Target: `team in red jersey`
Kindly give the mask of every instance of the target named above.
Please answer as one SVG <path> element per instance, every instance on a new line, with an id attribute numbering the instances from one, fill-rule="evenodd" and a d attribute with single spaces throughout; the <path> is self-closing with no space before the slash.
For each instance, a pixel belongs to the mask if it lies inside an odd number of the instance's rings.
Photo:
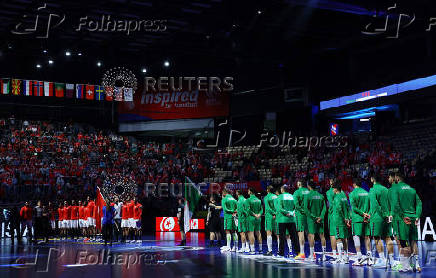
<path id="1" fill-rule="evenodd" d="M 79 200 L 77 204 L 73 199 L 70 204 L 66 199 L 57 209 L 50 202 L 47 208 L 44 207 L 44 212 L 48 217 L 47 228 L 58 232 L 59 239 L 66 239 L 68 238 L 89 241 L 97 241 L 96 219 L 95 215 L 101 215 L 100 208 L 88 197 L 86 201 Z M 114 213 L 114 219 L 120 220 L 113 225 L 114 233 L 118 241 L 118 234 L 123 242 L 141 242 L 142 234 L 141 230 L 142 206 L 136 198 L 130 197 L 124 203 L 119 201 L 118 198 L 114 199 L 115 203 L 112 203 L 115 208 Z M 26 202 L 19 212 L 23 228 L 28 230 L 28 236 L 32 239 L 33 220 L 34 216 L 33 208 Z"/>

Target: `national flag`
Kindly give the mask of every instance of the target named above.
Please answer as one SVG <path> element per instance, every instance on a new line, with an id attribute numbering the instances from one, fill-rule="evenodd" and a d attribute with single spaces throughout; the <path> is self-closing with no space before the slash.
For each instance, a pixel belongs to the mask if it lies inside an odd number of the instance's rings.
<path id="1" fill-rule="evenodd" d="M 95 88 L 95 99 L 100 101 L 103 100 L 104 100 L 104 93 L 103 86 L 96 85 Z"/>
<path id="2" fill-rule="evenodd" d="M 28 80 L 24 80 L 23 85 L 23 92 L 22 90 L 23 95 L 28 96 L 32 96 L 32 89 L 33 81 Z"/>
<path id="3" fill-rule="evenodd" d="M 190 177 L 185 177 L 185 193 L 184 214 L 184 229 L 185 233 L 189 232 L 190 228 L 190 221 L 199 201 L 202 194 L 200 190 L 189 178 Z"/>
<path id="4" fill-rule="evenodd" d="M 85 98 L 89 100 L 94 100 L 94 85 L 86 85 L 86 94 Z"/>
<path id="5" fill-rule="evenodd" d="M 76 98 L 81 99 L 83 99 L 85 94 L 85 85 L 80 84 L 76 84 Z"/>
<path id="6" fill-rule="evenodd" d="M 12 94 L 15 95 L 20 95 L 21 91 L 21 85 L 22 81 L 19 79 L 12 79 Z"/>
<path id="7" fill-rule="evenodd" d="M 125 88 L 124 91 L 124 101 L 133 101 L 133 89 L 131 88 Z"/>
<path id="8" fill-rule="evenodd" d="M 115 87 L 114 90 L 115 101 L 123 101 L 123 87 Z"/>
<path id="9" fill-rule="evenodd" d="M 41 81 L 34 81 L 33 84 L 33 95 L 36 96 L 43 96 L 44 94 L 44 83 Z"/>
<path id="10" fill-rule="evenodd" d="M 73 98 L 74 96 L 74 84 L 67 83 L 66 86 L 66 98 Z"/>
<path id="11" fill-rule="evenodd" d="M 10 90 L 10 79 L 2 79 L 1 82 L 1 93 L 4 94 L 9 94 Z"/>
<path id="12" fill-rule="evenodd" d="M 65 83 L 55 83 L 55 96 L 58 97 L 64 97 L 65 87 Z"/>
<path id="13" fill-rule="evenodd" d="M 52 97 L 54 94 L 54 86 L 53 82 L 44 82 L 44 96 L 48 97 L 48 96 Z"/>
<path id="14" fill-rule="evenodd" d="M 99 187 L 97 187 L 96 194 L 96 199 L 95 204 L 97 207 L 97 215 L 94 215 L 96 221 L 96 225 L 97 229 L 101 230 L 101 218 L 103 217 L 102 212 L 103 207 L 106 206 L 106 203 L 101 192 Z"/>
<path id="15" fill-rule="evenodd" d="M 113 101 L 113 96 L 114 92 L 113 87 L 107 86 L 105 87 L 106 101 Z"/>

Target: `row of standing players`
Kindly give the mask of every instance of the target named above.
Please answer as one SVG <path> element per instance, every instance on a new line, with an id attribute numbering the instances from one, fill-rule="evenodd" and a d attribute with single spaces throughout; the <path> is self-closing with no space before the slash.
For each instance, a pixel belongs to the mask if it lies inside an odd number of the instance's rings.
<path id="1" fill-rule="evenodd" d="M 12 239 L 12 243 L 14 243 L 14 235 L 17 235 L 17 239 L 21 241 L 21 236 L 27 228 L 27 234 L 30 240 L 35 242 L 38 237 L 43 237 L 47 242 L 50 235 L 60 239 L 68 239 L 68 238 L 86 241 L 100 241 L 97 237 L 98 234 L 96 216 L 100 214 L 101 228 L 104 242 L 112 243 L 113 239 L 131 243 L 135 242 L 139 243 L 142 236 L 141 228 L 142 206 L 138 201 L 132 197 L 127 200 L 123 203 L 115 196 L 112 201 L 108 201 L 109 205 L 101 207 L 103 211 L 99 212 L 94 200 L 88 197 L 86 201 L 78 201 L 77 206 L 75 200 L 68 201 L 64 201 L 62 205 L 57 208 L 50 203 L 46 206 L 41 205 L 41 200 L 33 208 L 28 201 L 20 210 L 16 217 L 11 213 L 12 219 L 18 219 L 10 222 L 10 227 Z M 35 231 L 35 236 L 31 232 Z"/>
<path id="2" fill-rule="evenodd" d="M 265 228 L 267 236 L 267 252 L 263 255 L 272 256 L 273 234 L 277 237 L 278 251 L 276 256 L 299 260 L 306 260 L 304 251 L 305 235 L 308 237 L 310 254 L 307 260 L 316 261 L 315 244 L 315 235 L 319 235 L 322 248 L 319 259 L 326 261 L 325 218 L 326 214 L 332 252 L 331 260 L 332 264 L 348 264 L 350 260 L 348 249 L 349 237 L 353 240 L 357 254 L 353 261 L 353 266 L 371 266 L 375 268 L 385 268 L 403 272 L 414 271 L 421 272 L 417 249 L 418 232 L 417 228 L 422 210 L 422 203 L 415 190 L 405 182 L 401 173 L 390 173 L 388 180 L 390 188 L 383 186 L 381 177 L 377 175 L 371 177 L 371 187 L 369 192 L 361 187 L 361 181 L 358 177 L 352 180 L 354 189 L 349 195 L 349 199 L 338 182 L 330 181 L 330 188 L 326 193 L 328 208 L 324 196 L 318 192 L 314 183 L 310 180 L 306 185 L 300 181 L 296 182 L 298 189 L 291 195 L 289 186 L 285 185 L 276 190 L 270 186 L 264 199 L 264 207 L 252 188 L 248 190 L 249 198 L 245 198 L 240 190 L 236 191 L 236 199 L 231 195 L 230 190 L 224 189 L 221 206 L 211 204 L 216 209 L 222 209 L 224 216 L 224 229 L 226 233 L 226 245 L 221 248 L 222 252 L 234 251 L 255 254 L 255 239 L 259 240 L 258 253 L 262 253 L 261 216 L 265 215 Z M 207 220 L 210 232 L 218 232 L 218 227 L 209 214 Z M 399 256 L 394 257 L 394 244 L 399 245 Z M 239 249 L 238 232 L 242 243 Z M 285 254 L 285 241 L 289 252 Z M 366 255 L 362 250 L 365 245 Z M 233 248 L 231 246 L 233 236 Z"/>

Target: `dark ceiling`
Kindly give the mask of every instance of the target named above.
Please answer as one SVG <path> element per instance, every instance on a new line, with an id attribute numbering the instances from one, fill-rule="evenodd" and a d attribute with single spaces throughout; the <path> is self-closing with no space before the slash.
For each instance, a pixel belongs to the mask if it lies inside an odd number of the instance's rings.
<path id="1" fill-rule="evenodd" d="M 436 73 L 434 50 L 435 27 L 432 32 L 426 32 L 431 17 L 436 17 L 436 5 L 430 1 L 419 1 L 333 0 L 269 0 L 265 1 L 223 0 L 165 1 L 161 0 L 61 1 L 48 0 L 40 2 L 24 0 L 4 1 L 0 5 L 0 73 L 2 77 L 88 83 L 100 83 L 104 72 L 114 66 L 124 66 L 132 70 L 140 80 L 145 75 L 140 70 L 145 67 L 151 76 L 234 76 L 236 91 L 256 90 L 294 86 L 307 86 L 317 99 L 324 99 Z M 89 20 L 100 21 L 103 15 L 118 20 L 164 20 L 159 31 L 115 32 L 76 30 L 84 16 Z M 361 34 L 366 25 L 381 26 L 387 11 L 395 2 L 398 8 L 389 11 L 390 19 L 388 32 L 376 35 Z M 386 38 L 395 33 L 395 25 L 401 13 L 416 16 L 416 20 L 410 26 L 401 28 L 399 38 Z M 37 30 L 28 34 L 14 34 L 10 31 L 21 31 L 35 24 L 36 14 L 39 18 Z M 49 14 L 53 14 L 48 38 L 37 38 L 46 35 Z M 54 26 L 64 14 L 66 19 L 58 26 Z M 165 69 L 162 63 L 167 59 L 171 66 Z M 102 67 L 97 67 L 97 61 L 102 61 Z M 71 56 L 64 55 L 67 50 L 71 52 Z M 55 62 L 51 65 L 47 64 L 49 59 Z M 400 25 L 407 21 L 407 16 Z"/>

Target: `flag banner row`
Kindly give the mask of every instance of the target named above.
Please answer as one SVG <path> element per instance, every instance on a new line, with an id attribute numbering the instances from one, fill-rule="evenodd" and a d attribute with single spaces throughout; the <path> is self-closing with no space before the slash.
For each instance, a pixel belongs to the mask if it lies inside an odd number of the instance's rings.
<path id="1" fill-rule="evenodd" d="M 0 80 L 0 94 L 3 95 L 30 96 L 50 97 L 67 98 L 71 98 L 102 101 L 104 100 L 109 101 L 133 101 L 133 88 L 117 87 L 105 87 L 97 85 L 81 84 L 62 83 L 42 81 L 27 80 L 4 78 L 0 79 Z"/>

